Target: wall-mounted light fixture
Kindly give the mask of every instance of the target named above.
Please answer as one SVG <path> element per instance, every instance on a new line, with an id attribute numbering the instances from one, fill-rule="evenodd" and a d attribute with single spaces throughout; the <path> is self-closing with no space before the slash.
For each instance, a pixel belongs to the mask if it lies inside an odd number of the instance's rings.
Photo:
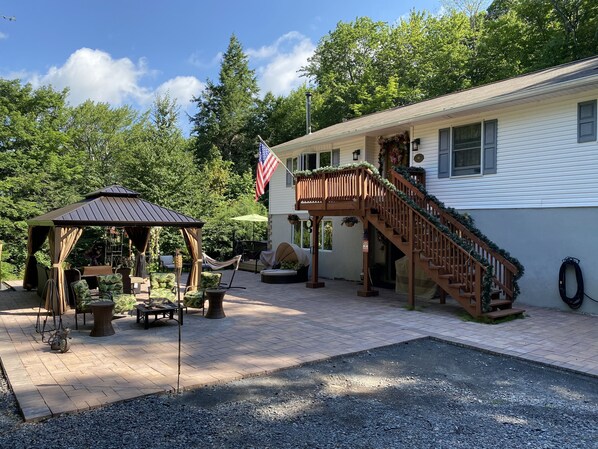
<path id="1" fill-rule="evenodd" d="M 360 149 L 358 149 L 352 152 L 352 157 L 353 161 L 358 161 L 359 159 L 360 153 Z"/>
<path id="2" fill-rule="evenodd" d="M 412 148 L 413 151 L 415 152 L 419 151 L 420 139 L 421 138 L 416 138 L 411 142 Z"/>

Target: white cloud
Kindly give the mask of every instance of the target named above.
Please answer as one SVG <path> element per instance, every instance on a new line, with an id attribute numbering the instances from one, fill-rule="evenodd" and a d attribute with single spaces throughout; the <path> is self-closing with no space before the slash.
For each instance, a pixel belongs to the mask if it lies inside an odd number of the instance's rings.
<path id="1" fill-rule="evenodd" d="M 0 40 L 7 39 L 8 39 L 8 34 L 6 34 L 2 32 L 0 32 Z"/>
<path id="2" fill-rule="evenodd" d="M 69 100 L 71 104 L 76 105 L 81 103 L 88 99 L 99 102 L 106 102 L 118 106 L 130 101 L 142 104 L 147 102 L 152 95 L 150 90 L 139 85 L 140 78 L 148 72 L 144 59 L 135 64 L 129 58 L 113 59 L 110 54 L 100 50 L 94 50 L 87 48 L 81 48 L 73 53 L 62 67 L 52 66 L 45 75 L 34 75 L 30 81 L 35 85 L 46 85 L 50 84 L 57 89 L 69 88 Z"/>
<path id="3" fill-rule="evenodd" d="M 194 96 L 197 97 L 205 87 L 205 84 L 200 81 L 196 78 L 192 76 L 178 76 L 161 84 L 156 90 L 156 94 L 161 95 L 168 93 L 171 99 L 176 99 L 179 106 L 184 110 L 189 110 L 194 106 L 190 101 Z"/>
<path id="4" fill-rule="evenodd" d="M 139 60 L 136 64 L 127 58 L 113 59 L 110 54 L 100 50 L 94 50 L 87 48 L 81 48 L 73 53 L 61 67 L 52 66 L 45 75 L 20 73 L 19 78 L 26 79 L 35 86 L 50 85 L 59 90 L 69 88 L 69 101 L 70 105 L 77 105 L 89 99 L 98 102 L 105 102 L 115 106 L 130 104 L 145 107 L 149 106 L 157 94 L 164 94 L 168 92 L 171 98 L 176 99 L 183 110 L 188 110 L 191 106 L 190 101 L 193 96 L 197 96 L 206 85 L 193 76 L 178 76 L 164 82 L 155 89 L 145 87 L 140 84 L 143 77 L 156 75 L 156 71 L 151 71 L 144 59 Z"/>
<path id="5" fill-rule="evenodd" d="M 262 95 L 270 91 L 276 95 L 286 95 L 293 89 L 298 87 L 304 83 L 305 79 L 299 76 L 298 70 L 307 63 L 307 59 L 314 54 L 315 46 L 309 38 L 297 32 L 290 32 L 278 38 L 272 45 L 263 46 L 258 49 L 248 49 L 246 53 L 253 60 L 261 62 L 257 68 L 258 82 Z"/>

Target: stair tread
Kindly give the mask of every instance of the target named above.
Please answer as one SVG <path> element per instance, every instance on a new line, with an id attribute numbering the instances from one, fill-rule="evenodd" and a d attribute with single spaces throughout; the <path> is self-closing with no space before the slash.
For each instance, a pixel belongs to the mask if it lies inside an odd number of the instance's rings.
<path id="1" fill-rule="evenodd" d="M 495 311 L 484 313 L 483 316 L 492 319 L 496 319 L 506 317 L 508 316 L 521 314 L 525 312 L 525 309 L 513 308 L 508 309 L 498 310 Z"/>
<path id="2" fill-rule="evenodd" d="M 495 307 L 508 306 L 512 305 L 512 302 L 510 300 L 506 299 L 499 299 L 495 300 L 491 300 L 490 305 L 490 306 Z"/>

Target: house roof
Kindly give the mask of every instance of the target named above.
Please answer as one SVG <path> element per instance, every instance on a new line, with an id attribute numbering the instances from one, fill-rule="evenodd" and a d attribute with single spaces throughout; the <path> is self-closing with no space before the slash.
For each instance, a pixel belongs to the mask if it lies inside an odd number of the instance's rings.
<path id="1" fill-rule="evenodd" d="M 379 136 L 399 128 L 462 115 L 476 111 L 482 111 L 504 105 L 513 105 L 527 102 L 532 98 L 537 99 L 541 97 L 558 95 L 577 90 L 583 90 L 598 86 L 598 56 L 597 56 L 497 82 L 446 95 L 432 99 L 367 115 L 330 126 L 326 128 L 273 147 L 274 151 L 283 151 L 299 149 L 312 145 L 323 144 L 349 137 L 364 135 Z"/>
<path id="2" fill-rule="evenodd" d="M 120 186 L 115 185 L 84 195 L 86 199 L 49 212 L 28 221 L 30 226 L 126 226 L 160 226 L 183 227 L 202 227 L 204 223 L 193 218 L 166 208 L 151 203 L 140 198 L 140 194 Z"/>

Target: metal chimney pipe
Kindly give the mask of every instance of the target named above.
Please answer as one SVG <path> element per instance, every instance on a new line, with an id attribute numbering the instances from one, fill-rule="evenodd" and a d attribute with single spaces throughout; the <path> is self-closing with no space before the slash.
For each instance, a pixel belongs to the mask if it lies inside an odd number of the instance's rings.
<path id="1" fill-rule="evenodd" d="M 312 94 L 308 91 L 305 95 L 306 95 L 306 134 L 311 134 L 311 98 Z"/>

